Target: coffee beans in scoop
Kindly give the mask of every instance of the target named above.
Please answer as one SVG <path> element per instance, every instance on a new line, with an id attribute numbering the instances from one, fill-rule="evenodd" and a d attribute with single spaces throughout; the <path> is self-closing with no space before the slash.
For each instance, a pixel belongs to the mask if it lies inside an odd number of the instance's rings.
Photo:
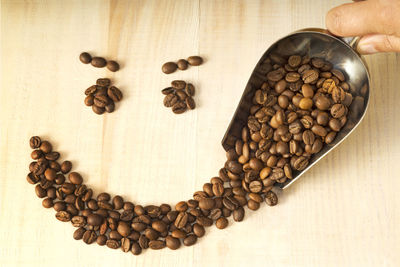
<path id="1" fill-rule="evenodd" d="M 193 97 L 195 93 L 195 88 L 192 83 L 187 83 L 182 80 L 175 80 L 171 82 L 171 86 L 161 90 L 162 94 L 166 95 L 163 102 L 165 107 L 170 107 L 175 114 L 179 114 L 183 113 L 188 109 L 195 109 L 196 105 Z"/>
<path id="2" fill-rule="evenodd" d="M 123 96 L 122 92 L 116 87 L 111 85 L 110 79 L 106 78 L 101 78 L 96 81 L 96 85 L 93 85 L 86 89 L 85 92 L 86 98 L 85 96 L 84 102 L 86 106 L 91 106 L 94 113 L 100 115 L 105 112 L 110 113 L 115 110 L 115 102 L 119 102 Z"/>

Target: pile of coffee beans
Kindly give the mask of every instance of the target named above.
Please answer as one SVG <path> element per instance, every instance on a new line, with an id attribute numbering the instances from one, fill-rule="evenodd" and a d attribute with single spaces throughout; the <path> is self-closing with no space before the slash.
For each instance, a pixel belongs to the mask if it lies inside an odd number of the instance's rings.
<path id="1" fill-rule="evenodd" d="M 86 89 L 85 92 L 86 98 L 85 96 L 84 102 L 86 106 L 91 106 L 94 113 L 100 115 L 105 112 L 112 113 L 115 109 L 115 103 L 121 100 L 123 96 L 121 91 L 116 87 L 111 85 L 110 79 L 106 78 L 100 78 L 96 80 L 96 85 L 93 85 Z"/>
<path id="2" fill-rule="evenodd" d="M 287 58 L 276 56 L 269 57 L 263 68 L 270 66 L 265 74 L 266 80 L 259 89 L 254 92 L 247 122 L 243 128 L 241 138 L 236 138 L 232 141 L 233 146 L 227 153 L 230 160 L 225 167 L 234 175 L 241 175 L 244 171 L 244 180 L 237 179 L 252 191 L 258 192 L 275 183 L 284 183 L 295 176 L 297 172 L 304 170 L 308 165 L 313 155 L 319 152 L 324 146 L 332 143 L 338 133 L 347 122 L 348 109 L 352 102 L 353 96 L 343 73 L 339 70 L 333 68 L 332 64 L 321 58 L 311 58 L 307 56 L 293 55 Z"/>
<path id="3" fill-rule="evenodd" d="M 115 61 L 112 60 L 108 61 L 102 57 L 92 57 L 89 53 L 85 52 L 82 52 L 79 57 L 80 61 L 85 64 L 89 64 L 89 63 L 93 66 L 97 68 L 100 68 L 107 67 L 107 69 L 113 72 L 115 72 L 119 70 L 120 68 L 119 64 Z"/>
<path id="4" fill-rule="evenodd" d="M 193 97 L 195 93 L 195 88 L 192 83 L 187 83 L 182 80 L 175 80 L 171 82 L 171 86 L 166 88 L 160 91 L 165 95 L 163 102 L 165 107 L 170 107 L 175 114 L 179 114 L 183 113 L 188 109 L 194 109 L 196 105 Z"/>
<path id="5" fill-rule="evenodd" d="M 178 69 L 182 70 L 186 70 L 187 69 L 189 65 L 194 66 L 198 66 L 202 64 L 204 62 L 203 61 L 202 57 L 198 56 L 191 56 L 186 59 L 188 60 L 183 59 L 179 59 L 177 62 L 178 63 L 172 62 L 167 62 L 162 65 L 162 72 L 166 73 L 164 74 L 169 74 L 174 72 Z"/>
<path id="6" fill-rule="evenodd" d="M 239 222 L 244 219 L 245 211 L 243 207 L 247 205 L 249 209 L 256 210 L 264 200 L 270 206 L 276 205 L 278 200 L 276 194 L 271 189 L 272 185 L 255 184 L 251 182 L 248 186 L 249 176 L 243 177 L 243 171 L 239 163 L 233 164 L 231 159 L 233 153 L 228 153 L 228 160 L 225 167 L 220 170 L 219 177 L 212 177 L 209 183 L 205 183 L 202 191 L 195 192 L 192 199 L 178 202 L 172 207 L 167 204 L 142 206 L 125 200 L 120 195 L 112 196 L 104 191 L 96 196 L 92 189 L 83 183 L 83 177 L 77 172 L 72 170 L 72 163 L 68 161 L 59 162 L 60 153 L 54 151 L 50 142 L 43 140 L 36 135 L 30 138 L 30 146 L 33 150 L 31 156 L 34 161 L 30 163 L 27 181 L 35 186 L 36 195 L 43 199 L 42 204 L 44 208 L 53 208 L 56 212 L 55 217 L 62 222 L 70 222 L 76 229 L 73 234 L 73 238 L 88 244 L 96 243 L 101 246 L 105 245 L 112 249 L 120 249 L 124 252 L 130 252 L 135 255 L 139 255 L 143 250 L 148 248 L 156 250 L 167 247 L 173 250 L 178 249 L 181 245 L 188 246 L 194 245 L 198 239 L 205 235 L 206 228 L 215 224 L 218 229 L 224 229 L 229 225 L 228 217 L 233 216 L 233 220 Z"/>

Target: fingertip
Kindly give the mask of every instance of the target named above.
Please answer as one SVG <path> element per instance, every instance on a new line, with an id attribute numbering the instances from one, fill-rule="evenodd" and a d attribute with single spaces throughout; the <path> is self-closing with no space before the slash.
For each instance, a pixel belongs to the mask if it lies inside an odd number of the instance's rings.
<path id="1" fill-rule="evenodd" d="M 326 16 L 326 26 L 329 31 L 335 35 L 339 36 L 343 36 L 343 32 L 342 30 L 344 25 L 343 24 L 343 13 L 341 7 L 341 6 L 329 10 Z"/>

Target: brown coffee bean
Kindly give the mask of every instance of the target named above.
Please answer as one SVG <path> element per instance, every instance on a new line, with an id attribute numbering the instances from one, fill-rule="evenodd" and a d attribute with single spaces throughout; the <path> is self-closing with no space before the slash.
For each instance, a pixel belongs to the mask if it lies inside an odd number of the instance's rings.
<path id="1" fill-rule="evenodd" d="M 210 209 L 214 208 L 215 204 L 215 200 L 211 198 L 202 198 L 199 202 L 199 206 L 201 209 L 210 210 Z"/>
<path id="2" fill-rule="evenodd" d="M 285 79 L 287 82 L 292 83 L 297 82 L 300 78 L 300 74 L 296 72 L 290 72 L 286 74 Z"/>
<path id="3" fill-rule="evenodd" d="M 260 203 L 255 201 L 251 199 L 249 199 L 247 203 L 247 205 L 250 210 L 254 210 L 254 211 L 259 209 L 260 205 Z"/>
<path id="4" fill-rule="evenodd" d="M 83 63 L 85 64 L 89 64 L 92 60 L 92 58 L 90 54 L 86 52 L 82 52 L 79 57 L 79 60 Z"/>
<path id="5" fill-rule="evenodd" d="M 73 237 L 75 240 L 79 240 L 82 239 L 83 236 L 86 230 L 85 228 L 81 227 L 79 228 L 78 229 L 74 231 L 73 236 Z"/>
<path id="6" fill-rule="evenodd" d="M 95 91 L 94 96 L 103 95 L 107 95 L 107 89 L 109 88 L 102 86 L 97 86 L 96 84 L 96 93 Z"/>
<path id="7" fill-rule="evenodd" d="M 345 115 L 346 111 L 346 109 L 344 105 L 342 104 L 334 104 L 331 109 L 330 112 L 332 116 L 332 117 L 337 118 L 339 118 Z"/>
<path id="8" fill-rule="evenodd" d="M 99 235 L 96 239 L 96 243 L 101 246 L 104 246 L 105 245 L 107 241 L 107 237 L 104 235 Z"/>
<path id="9" fill-rule="evenodd" d="M 165 239 L 166 246 L 170 249 L 173 250 L 175 250 L 179 248 L 181 244 L 179 239 L 177 238 L 175 238 L 171 236 L 167 236 Z"/>
<path id="10" fill-rule="evenodd" d="M 176 93 L 177 97 L 178 95 L 179 100 L 183 100 L 182 101 L 186 99 L 188 96 L 185 92 L 184 90 L 177 90 Z"/>
<path id="11" fill-rule="evenodd" d="M 95 94 L 97 90 L 97 86 L 95 85 L 93 85 L 91 86 L 85 90 L 85 95 L 93 95 Z"/>
<path id="12" fill-rule="evenodd" d="M 161 90 L 161 93 L 165 95 L 170 95 L 168 94 L 174 93 L 175 90 L 171 87 L 166 87 L 168 88 L 163 88 L 165 89 Z"/>
<path id="13" fill-rule="evenodd" d="M 106 65 L 107 69 L 113 72 L 115 72 L 119 70 L 120 68 L 119 64 L 115 61 L 111 60 L 112 61 L 108 61 Z"/>
<path id="14" fill-rule="evenodd" d="M 230 196 L 228 196 L 223 198 L 223 203 L 224 207 L 225 207 L 230 210 L 232 211 L 238 208 L 239 206 L 239 204 L 236 199 Z"/>
<path id="15" fill-rule="evenodd" d="M 299 103 L 299 108 L 304 109 L 302 110 L 307 110 L 312 108 L 313 104 L 313 103 L 312 99 L 304 97 L 304 98 L 301 99 Z"/>
<path id="16" fill-rule="evenodd" d="M 86 244 L 90 244 L 96 241 L 97 237 L 96 233 L 94 232 L 96 231 L 90 230 L 86 230 L 84 234 L 83 235 L 83 240 Z"/>
<path id="17" fill-rule="evenodd" d="M 179 59 L 177 63 L 177 67 L 181 70 L 186 70 L 188 67 L 188 61 L 187 61 L 184 59 Z"/>
<path id="18" fill-rule="evenodd" d="M 71 222 L 74 227 L 82 227 L 86 225 L 86 221 L 85 217 L 81 216 L 74 216 L 71 218 Z"/>
<path id="19" fill-rule="evenodd" d="M 185 212 L 179 212 L 175 219 L 174 224 L 177 228 L 183 228 L 186 224 L 188 220 L 188 214 Z"/>
<path id="20" fill-rule="evenodd" d="M 299 171 L 304 170 L 307 166 L 309 162 L 307 158 L 303 156 L 298 157 L 295 161 L 294 159 L 293 168 Z"/>
<path id="21" fill-rule="evenodd" d="M 48 168 L 44 173 L 46 179 L 50 181 L 54 181 L 56 177 L 56 171 L 55 171 L 52 169 Z"/>
<path id="22" fill-rule="evenodd" d="M 184 113 L 187 109 L 187 105 L 186 102 L 178 102 L 172 106 L 172 111 L 176 114 L 180 114 Z"/>
<path id="23" fill-rule="evenodd" d="M 175 72 L 178 67 L 178 65 L 176 63 L 172 62 L 167 62 L 162 65 L 162 72 L 166 73 L 164 74 L 169 74 Z"/>
<path id="24" fill-rule="evenodd" d="M 135 243 L 132 243 L 131 247 L 131 251 L 133 255 L 137 255 L 141 254 L 142 250 L 142 249 L 138 243 L 134 242 Z"/>
<path id="25" fill-rule="evenodd" d="M 115 109 L 115 105 L 113 101 L 112 101 L 107 105 L 105 107 L 105 111 L 109 113 L 112 113 Z"/>
<path id="26" fill-rule="evenodd" d="M 98 68 L 102 68 L 106 66 L 106 62 L 107 63 L 105 59 L 101 57 L 93 57 L 90 63 L 91 63 L 91 65 Z"/>
<path id="27" fill-rule="evenodd" d="M 315 106 L 320 110 L 325 110 L 329 109 L 330 105 L 331 105 L 331 101 L 327 97 L 323 95 L 320 95 L 316 97 L 315 102 Z"/>
<path id="28" fill-rule="evenodd" d="M 198 66 L 202 64 L 203 63 L 203 59 L 199 56 L 191 56 L 187 58 L 188 63 L 193 66 Z"/>
<path id="29" fill-rule="evenodd" d="M 345 79 L 344 74 L 339 70 L 337 69 L 332 69 L 331 72 L 335 77 L 337 77 L 342 83 Z"/>
<path id="30" fill-rule="evenodd" d="M 266 192 L 265 196 L 265 200 L 266 204 L 270 206 L 274 206 L 278 203 L 278 199 L 276 195 L 273 191 L 269 191 L 267 192 Z"/>
<path id="31" fill-rule="evenodd" d="M 42 205 L 44 208 L 49 208 L 53 207 L 53 200 L 50 198 L 45 198 L 44 200 L 43 198 Z"/>
<path id="32" fill-rule="evenodd" d="M 87 218 L 87 223 L 90 225 L 95 226 L 99 226 L 101 225 L 103 221 L 103 217 L 97 214 L 90 214 Z"/>
<path id="33" fill-rule="evenodd" d="M 318 77 L 319 77 L 319 73 L 316 70 L 313 69 L 305 71 L 303 75 L 302 74 L 302 79 L 304 82 L 305 83 L 312 83 L 316 81 L 317 81 Z"/>
<path id="34" fill-rule="evenodd" d="M 118 241 L 119 240 L 109 239 L 106 242 L 106 246 L 112 249 L 116 249 L 120 247 L 120 245 Z"/>
<path id="35" fill-rule="evenodd" d="M 50 153 L 52 150 L 52 146 L 50 142 L 46 141 L 42 141 L 40 147 L 39 147 L 41 151 L 45 154 Z"/>
<path id="36" fill-rule="evenodd" d="M 245 212 L 243 208 L 244 207 L 239 207 L 239 208 L 233 211 L 233 219 L 237 222 L 239 222 L 243 220 Z"/>
<path id="37" fill-rule="evenodd" d="M 195 106 L 195 102 L 193 98 L 189 96 L 189 98 L 188 96 L 185 100 L 185 102 L 188 108 L 192 110 L 193 109 L 194 109 L 196 105 Z"/>
<path id="38" fill-rule="evenodd" d="M 82 176 L 79 173 L 75 172 L 71 172 L 68 176 L 68 178 L 72 184 L 74 184 L 78 185 L 82 184 L 83 180 Z"/>
<path id="39" fill-rule="evenodd" d="M 165 248 L 166 244 L 165 245 L 165 241 L 157 240 L 151 240 L 149 243 L 149 247 L 154 250 L 158 250 L 164 248 Z"/>
<path id="40" fill-rule="evenodd" d="M 32 149 L 36 149 L 40 147 L 41 143 L 41 140 L 39 136 L 32 136 L 30 139 L 30 146 Z"/>
<path id="41" fill-rule="evenodd" d="M 66 222 L 71 220 L 71 214 L 69 212 L 65 211 L 58 211 L 55 216 L 57 219 L 63 222 Z"/>
<path id="42" fill-rule="evenodd" d="M 332 143 L 334 140 L 336 136 L 336 132 L 332 131 L 330 132 L 329 132 L 325 138 L 325 143 L 328 144 Z"/>
<path id="43" fill-rule="evenodd" d="M 197 217 L 196 222 L 201 225 L 205 227 L 208 227 L 212 225 L 213 224 L 213 220 L 207 217 L 201 216 L 199 217 Z"/>
<path id="44" fill-rule="evenodd" d="M 270 71 L 267 75 L 267 79 L 273 82 L 277 82 L 281 80 L 284 76 L 285 74 L 281 69 L 277 69 L 277 70 Z"/>
<path id="45" fill-rule="evenodd" d="M 301 57 L 298 55 L 293 55 L 291 56 L 290 56 L 288 60 L 288 65 L 289 63 L 290 67 L 295 68 L 299 66 L 301 62 Z"/>
<path id="46" fill-rule="evenodd" d="M 332 130 L 337 132 L 338 131 L 339 131 L 341 127 L 341 123 L 340 122 L 338 119 L 332 118 L 329 122 L 329 126 Z"/>
<path id="47" fill-rule="evenodd" d="M 110 79 L 106 78 L 100 78 L 96 80 L 96 85 L 104 87 L 108 87 L 111 83 Z"/>
<path id="48" fill-rule="evenodd" d="M 181 90 L 185 89 L 186 85 L 186 82 L 182 80 L 175 80 L 171 82 L 171 86 L 175 89 L 177 90 Z"/>
<path id="49" fill-rule="evenodd" d="M 177 103 L 179 99 L 178 98 L 175 94 L 171 93 L 167 95 L 166 95 L 163 101 L 165 107 L 171 107 Z"/>
<path id="50" fill-rule="evenodd" d="M 38 184 L 37 186 L 36 184 L 35 191 L 36 195 L 40 198 L 44 198 L 47 194 L 46 190 L 44 189 Z"/>
<path id="51" fill-rule="evenodd" d="M 94 99 L 94 105 L 98 106 L 96 107 L 104 108 L 109 102 L 109 98 L 105 95 L 96 95 Z"/>
<path id="52" fill-rule="evenodd" d="M 192 85 L 194 84 L 188 83 L 185 86 L 185 92 L 188 94 L 186 95 L 193 96 L 195 95 L 195 87 Z"/>
<path id="53" fill-rule="evenodd" d="M 127 222 L 121 221 L 118 224 L 117 231 L 121 236 L 126 237 L 130 235 L 131 233 L 131 229 L 130 225 Z"/>
<path id="54" fill-rule="evenodd" d="M 255 158 L 251 158 L 249 162 L 250 168 L 256 171 L 259 171 L 264 167 L 262 162 L 259 159 Z"/>
<path id="55" fill-rule="evenodd" d="M 117 102 L 121 100 L 123 96 L 121 91 L 116 87 L 114 86 L 110 86 L 112 87 L 109 87 L 107 91 L 107 95 L 115 102 Z M 96 98 L 95 99 L 96 101 Z"/>
<path id="56" fill-rule="evenodd" d="M 191 246 L 195 244 L 197 240 L 197 236 L 192 234 L 188 235 L 183 241 L 183 244 L 186 246 Z"/>

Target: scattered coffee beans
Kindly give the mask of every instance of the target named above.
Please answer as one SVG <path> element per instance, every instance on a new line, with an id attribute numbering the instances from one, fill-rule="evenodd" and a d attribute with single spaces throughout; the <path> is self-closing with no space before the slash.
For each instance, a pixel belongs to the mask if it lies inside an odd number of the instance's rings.
<path id="1" fill-rule="evenodd" d="M 161 90 L 161 93 L 165 95 L 163 102 L 165 107 L 170 107 L 175 114 L 179 114 L 184 113 L 188 109 L 194 109 L 196 105 L 194 100 L 192 96 L 194 96 L 195 92 L 195 87 L 191 83 L 187 83 L 182 80 L 175 80 L 171 82 L 171 86 Z"/>
<path id="2" fill-rule="evenodd" d="M 96 81 L 96 85 L 93 85 L 86 89 L 85 92 L 86 98 L 85 96 L 84 102 L 86 106 L 91 106 L 94 113 L 100 115 L 105 112 L 112 113 L 115 109 L 115 103 L 121 100 L 123 96 L 121 91 L 116 87 L 111 85 L 110 79 L 106 78 L 100 78 Z"/>
<path id="3" fill-rule="evenodd" d="M 164 74 L 169 74 L 174 72 L 178 69 L 181 70 L 185 70 L 187 69 L 189 65 L 194 66 L 198 66 L 202 64 L 203 63 L 203 59 L 199 56 L 190 56 L 187 60 L 183 59 L 179 59 L 177 63 L 173 62 L 167 62 L 162 65 L 162 72 L 166 73 Z"/>

